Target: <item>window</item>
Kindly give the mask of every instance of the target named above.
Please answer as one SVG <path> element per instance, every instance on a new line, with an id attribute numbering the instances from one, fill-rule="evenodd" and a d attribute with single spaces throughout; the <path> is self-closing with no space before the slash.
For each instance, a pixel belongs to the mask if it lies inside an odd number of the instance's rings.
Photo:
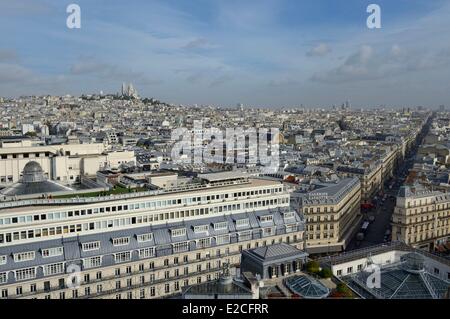
<path id="1" fill-rule="evenodd" d="M 5 255 L 1 255 L 0 258 L 0 265 L 3 265 L 7 263 L 7 256 Z"/>
<path id="2" fill-rule="evenodd" d="M 154 257 L 155 255 L 155 248 L 153 247 L 149 247 L 151 248 L 147 248 L 139 249 L 139 257 L 140 259 Z"/>
<path id="3" fill-rule="evenodd" d="M 82 250 L 86 252 L 87 251 L 91 251 L 100 249 L 100 242 L 98 241 L 94 241 L 96 242 L 91 242 L 83 243 L 82 246 Z"/>
<path id="4" fill-rule="evenodd" d="M 63 255 L 63 247 L 53 247 L 55 248 L 42 249 L 42 256 L 45 258 L 50 257 L 59 256 Z"/>
<path id="5" fill-rule="evenodd" d="M 128 245 L 129 243 L 130 238 L 128 237 L 121 237 L 119 238 L 113 238 L 112 241 L 114 246 L 121 246 Z"/>
<path id="6" fill-rule="evenodd" d="M 246 219 L 242 219 L 236 220 L 236 227 L 239 228 L 248 227 L 249 225 L 249 220 L 248 218 Z"/>
<path id="7" fill-rule="evenodd" d="M 102 263 L 102 257 L 100 256 L 95 256 L 97 257 L 92 257 L 84 259 L 83 261 L 83 265 L 85 269 L 93 268 L 96 267 L 100 267 Z"/>
<path id="8" fill-rule="evenodd" d="M 268 222 L 272 222 L 273 220 L 273 215 L 267 215 L 263 216 L 260 216 L 260 221 L 261 223 Z"/>
<path id="9" fill-rule="evenodd" d="M 219 245 L 226 244 L 230 243 L 230 235 L 228 234 L 224 235 L 221 235 L 216 237 L 216 244 Z"/>
<path id="10" fill-rule="evenodd" d="M 226 222 L 222 222 L 214 223 L 214 230 L 224 230 L 228 228 L 228 222 L 224 221 Z"/>
<path id="11" fill-rule="evenodd" d="M 137 241 L 139 242 L 143 242 L 152 241 L 153 237 L 153 234 L 151 233 L 147 233 L 145 234 L 137 235 Z"/>
<path id="12" fill-rule="evenodd" d="M 59 274 L 64 272 L 64 263 L 54 263 L 56 264 L 52 264 L 46 265 L 44 267 L 44 275 L 49 276 L 47 275 L 52 275 Z"/>
<path id="13" fill-rule="evenodd" d="M 7 282 L 7 274 L 6 272 L 2 272 L 1 274 L 0 272 L 0 284 L 2 284 Z"/>
<path id="14" fill-rule="evenodd" d="M 250 240 L 252 239 L 251 232 L 252 231 L 246 231 L 242 232 L 239 232 L 238 235 L 238 240 L 241 241 L 245 241 Z"/>
<path id="15" fill-rule="evenodd" d="M 178 243 L 174 243 L 173 246 L 173 253 L 177 253 L 187 251 L 189 250 L 189 242 L 180 242 Z"/>
<path id="16" fill-rule="evenodd" d="M 15 272 L 15 279 L 18 281 L 24 280 L 33 279 L 36 277 L 36 268 L 32 267 L 33 268 L 29 268 L 17 270 Z"/>
<path id="17" fill-rule="evenodd" d="M 35 258 L 35 253 L 34 251 L 30 251 L 30 252 L 17 253 L 13 255 L 14 257 L 14 261 L 16 262 L 20 262 L 34 260 Z"/>
<path id="18" fill-rule="evenodd" d="M 197 233 L 208 233 L 209 227 L 209 225 L 197 225 L 199 226 L 194 226 L 194 232 Z"/>
<path id="19" fill-rule="evenodd" d="M 347 271 L 348 274 L 353 272 L 353 267 L 349 267 L 348 266 Z"/>
<path id="20" fill-rule="evenodd" d="M 275 228 L 273 227 L 267 227 L 262 229 L 262 235 L 263 237 L 275 235 Z"/>
<path id="21" fill-rule="evenodd" d="M 337 276 L 342 276 L 342 270 L 337 270 Z"/>
<path id="22" fill-rule="evenodd" d="M 286 233 L 296 232 L 298 228 L 296 224 L 289 224 L 291 225 L 286 225 Z"/>
<path id="23" fill-rule="evenodd" d="M 114 257 L 115 263 L 119 263 L 129 261 L 131 260 L 131 252 L 120 252 L 122 253 L 118 253 L 114 254 Z"/>
<path id="24" fill-rule="evenodd" d="M 181 228 L 179 229 L 172 229 L 171 232 L 172 237 L 178 237 L 185 236 L 186 234 L 186 230 L 185 228 Z"/>
<path id="25" fill-rule="evenodd" d="M 294 218 L 295 215 L 294 212 L 287 212 L 283 214 L 283 216 L 285 220 Z"/>
<path id="26" fill-rule="evenodd" d="M 202 248 L 209 247 L 211 244 L 211 238 L 204 238 L 197 240 L 196 245 L 197 248 Z"/>

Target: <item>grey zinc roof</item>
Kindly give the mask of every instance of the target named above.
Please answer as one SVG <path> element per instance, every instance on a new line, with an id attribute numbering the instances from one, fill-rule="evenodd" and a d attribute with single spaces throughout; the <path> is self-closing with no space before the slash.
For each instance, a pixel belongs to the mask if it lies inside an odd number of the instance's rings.
<path id="1" fill-rule="evenodd" d="M 304 252 L 300 250 L 293 246 L 283 243 L 279 243 L 281 244 L 276 244 L 268 246 L 260 247 L 250 250 L 249 253 L 257 256 L 266 261 L 269 261 L 283 258 L 285 257 L 294 256 L 295 254 L 304 253 Z"/>
<path id="2" fill-rule="evenodd" d="M 336 183 L 323 183 L 317 184 L 318 188 L 306 194 L 302 195 L 303 200 L 306 204 L 311 203 L 323 204 L 330 203 L 335 203 L 340 201 L 348 192 L 352 190 L 354 186 L 358 185 L 360 183 L 358 178 L 354 177 L 355 178 L 344 178 L 340 180 Z"/>
<path id="3" fill-rule="evenodd" d="M 0 255 L 7 255 L 7 263 L 0 266 L 0 272 L 14 270 L 23 268 L 41 266 L 47 264 L 72 261 L 95 256 L 104 256 L 102 267 L 113 263 L 112 254 L 127 251 L 134 251 L 133 256 L 133 260 L 138 260 L 136 250 L 147 247 L 156 247 L 157 255 L 159 249 L 163 249 L 173 243 L 178 242 L 195 240 L 201 238 L 206 238 L 228 233 L 232 235 L 244 229 L 258 229 L 263 226 L 260 223 L 258 217 L 264 215 L 273 215 L 275 223 L 277 226 L 277 231 L 284 231 L 283 212 L 289 211 L 279 209 L 275 210 L 266 210 L 254 212 L 229 215 L 210 216 L 190 221 L 171 223 L 153 226 L 144 226 L 108 232 L 85 235 L 74 237 L 68 237 L 41 241 L 37 242 L 0 247 Z M 47 258 L 42 258 L 41 249 L 64 246 L 64 255 Z M 13 253 L 36 251 L 35 260 L 20 262 L 14 262 L 13 257 Z M 86 252 L 81 250 L 81 244 L 95 241 L 100 241 L 100 249 Z M 195 234 L 193 230 L 193 226 L 209 224 L 209 234 Z M 235 221 L 244 218 L 249 218 L 250 222 L 250 228 L 240 228 L 236 230 Z M 111 238 L 130 237 L 129 244 L 121 246 L 114 246 Z M 137 241 L 137 234 L 152 233 L 154 238 L 150 241 L 141 243 Z M 172 238 L 170 231 L 179 228 L 187 228 L 186 236 Z M 213 227 L 214 222 L 228 221 L 228 230 L 215 231 Z M 303 220 L 295 212 L 295 222 L 299 223 Z M 304 224 L 300 224 L 301 230 Z M 290 220 L 288 224 L 293 223 Z"/>

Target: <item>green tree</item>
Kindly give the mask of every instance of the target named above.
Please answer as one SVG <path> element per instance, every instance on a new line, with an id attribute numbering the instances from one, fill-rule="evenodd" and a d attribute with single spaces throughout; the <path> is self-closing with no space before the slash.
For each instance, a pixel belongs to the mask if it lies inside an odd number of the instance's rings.
<path id="1" fill-rule="evenodd" d="M 332 277 L 332 273 L 331 269 L 327 268 L 323 268 L 320 272 L 320 277 L 323 278 L 330 278 Z"/>
<path id="2" fill-rule="evenodd" d="M 336 291 L 340 294 L 345 297 L 352 297 L 353 294 L 352 293 L 349 287 L 344 283 L 339 283 L 338 285 L 337 283 Z"/>
<path id="3" fill-rule="evenodd" d="M 33 131 L 28 131 L 30 132 L 25 133 L 25 136 L 32 137 L 36 137 L 37 135 L 37 133 Z"/>
<path id="4" fill-rule="evenodd" d="M 320 270 L 320 265 L 318 261 L 312 260 L 313 261 L 309 261 L 306 266 L 306 270 L 311 273 L 318 273 Z"/>

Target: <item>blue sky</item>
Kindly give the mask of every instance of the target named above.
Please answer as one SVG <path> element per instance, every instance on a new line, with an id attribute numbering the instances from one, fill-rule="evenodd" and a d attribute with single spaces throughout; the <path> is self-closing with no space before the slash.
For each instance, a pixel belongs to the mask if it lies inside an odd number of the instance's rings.
<path id="1" fill-rule="evenodd" d="M 28 94 L 74 94 L 119 91 L 122 82 L 132 81 L 141 95 L 181 104 L 207 104 L 228 106 L 243 103 L 247 105 L 272 107 L 293 106 L 329 107 L 349 99 L 356 108 L 382 105 L 405 106 L 450 104 L 449 76 L 450 72 L 450 1 L 436 0 L 314 0 L 149 0 L 145 1 L 93 0 L 0 0 L 0 27 L 3 31 L 0 46 L 0 96 L 13 96 Z M 371 3 L 380 4 L 382 11 L 382 29 L 370 30 L 366 27 L 366 6 Z M 81 8 L 81 29 L 67 29 L 66 24 L 66 6 L 76 2 Z"/>

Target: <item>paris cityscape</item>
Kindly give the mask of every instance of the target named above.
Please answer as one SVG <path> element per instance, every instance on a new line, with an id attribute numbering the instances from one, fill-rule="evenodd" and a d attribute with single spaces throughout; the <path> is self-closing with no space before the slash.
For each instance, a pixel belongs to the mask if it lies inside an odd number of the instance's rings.
<path id="1" fill-rule="evenodd" d="M 245 299 L 249 300 L 302 299 L 450 299 L 450 97 L 448 88 L 450 64 L 448 41 L 438 41 L 437 30 L 449 27 L 450 20 L 441 19 L 450 9 L 443 0 L 432 5 L 413 0 L 413 7 L 428 12 L 409 27 L 421 29 L 413 38 L 400 22 L 401 32 L 392 31 L 392 20 L 404 22 L 400 4 L 358 5 L 365 42 L 353 42 L 345 57 L 336 40 L 305 40 L 301 58 L 312 73 L 301 80 L 300 70 L 279 52 L 248 54 L 245 37 L 259 39 L 270 21 L 270 29 L 287 30 L 285 25 L 274 25 L 272 15 L 287 17 L 292 0 L 262 1 L 261 7 L 250 0 L 237 5 L 214 0 L 225 17 L 240 8 L 226 28 L 202 11 L 205 25 L 188 24 L 203 29 L 205 36 L 189 37 L 179 49 L 172 48 L 182 35 L 195 31 L 179 22 L 195 16 L 193 8 L 156 1 L 149 1 L 159 9 L 153 37 L 164 43 L 159 49 L 150 38 L 143 38 L 140 44 L 128 29 L 122 43 L 106 38 L 99 44 L 102 33 L 89 37 L 100 25 L 110 23 L 108 15 L 123 7 L 115 2 L 100 23 L 92 20 L 93 4 L 85 1 L 59 7 L 63 30 L 52 35 L 57 43 L 38 44 L 33 57 L 12 39 L 26 33 L 18 27 L 0 48 L 0 299 Z M 20 0 L 17 5 L 0 3 L 13 20 L 37 19 L 54 13 L 55 1 L 43 1 L 39 6 Z M 149 59 L 156 58 L 154 78 L 149 78 L 147 59 L 138 72 L 140 56 L 128 53 L 134 43 L 136 52 L 148 45 Z M 104 61 L 96 48 L 64 49 L 67 36 L 105 49 Z M 239 63 L 234 63 L 238 49 L 226 47 L 230 30 L 241 30 L 236 45 L 243 45 Z M 378 9 L 394 11 L 385 24 L 376 22 Z M 265 313 L 268 305 L 248 304 L 248 313 Z M 205 313 L 213 316 L 219 308 L 186 309 L 189 314 Z M 423 53 L 408 45 L 422 41 L 430 43 L 430 50 Z M 73 58 L 61 72 L 59 55 Z M 273 77 L 276 61 L 288 69 Z M 255 50 L 270 48 L 254 39 Z M 385 41 L 385 52 L 370 41 Z M 288 40 L 288 30 L 273 42 Z M 139 17 L 136 5 L 137 1 L 128 9 Z M 47 19 L 44 30 L 53 25 L 52 19 Z M 224 37 L 207 41 L 215 33 Z M 257 19 L 249 8 L 264 16 Z M 283 43 L 281 50 L 296 47 Z M 419 14 L 411 8 L 408 18 Z M 352 27 L 341 21 L 343 30 Z M 271 54 L 273 61 L 261 62 Z M 388 32 L 371 37 L 372 32 Z M 133 19 L 123 26 L 131 28 Z M 338 66 L 326 70 L 332 62 Z"/>

